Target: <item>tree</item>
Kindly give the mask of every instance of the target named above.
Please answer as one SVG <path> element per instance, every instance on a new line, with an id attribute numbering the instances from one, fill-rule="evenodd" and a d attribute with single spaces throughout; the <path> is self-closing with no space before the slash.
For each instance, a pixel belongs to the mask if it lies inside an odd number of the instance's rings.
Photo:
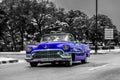
<path id="1" fill-rule="evenodd" d="M 2 48 L 3 45 L 6 49 L 7 47 L 8 46 L 4 44 L 7 44 L 7 41 L 5 36 L 4 35 L 6 30 L 7 22 L 8 18 L 7 20 L 6 14 L 0 5 L 0 46 L 1 44 L 0 48 L 1 48 Z M 3 50 L 0 49 L 1 51 Z"/>
<path id="2" fill-rule="evenodd" d="M 0 40 L 3 40 L 0 42 L 3 42 L 7 48 L 12 51 L 16 51 L 23 50 L 25 44 L 31 40 L 34 42 L 35 41 L 39 42 L 42 35 L 46 33 L 51 33 L 49 32 L 53 30 L 55 31 L 60 30 L 65 32 L 69 32 L 73 34 L 78 40 L 89 39 L 94 43 L 95 38 L 97 38 L 99 42 L 102 41 L 104 41 L 104 32 L 103 32 L 105 28 L 114 28 L 115 40 L 113 40 L 117 42 L 118 37 L 118 33 L 115 25 L 113 25 L 111 19 L 107 17 L 109 16 L 103 15 L 98 15 L 98 21 L 97 34 L 96 36 L 98 37 L 93 37 L 95 33 L 96 29 L 95 28 L 95 21 L 96 17 L 94 15 L 93 17 L 89 19 L 89 18 L 85 13 L 80 11 L 81 10 L 71 10 L 67 12 L 66 12 L 64 8 L 56 8 L 56 6 L 53 2 L 41 0 L 2 0 L 2 2 L 0 4 Z"/>
<path id="3" fill-rule="evenodd" d="M 24 34 L 27 33 L 25 32 L 30 33 L 30 35 L 34 35 L 34 33 L 38 33 L 39 32 L 38 36 L 37 36 L 38 41 L 40 41 L 40 37 L 46 32 L 47 32 L 47 29 L 52 29 L 50 28 L 54 29 L 56 27 L 54 26 L 56 19 L 54 17 L 54 13 L 56 10 L 56 5 L 55 7 L 54 3 L 47 1 L 43 1 L 39 2 L 36 0 L 3 0 L 1 4 L 2 7 L 7 15 L 6 16 L 8 19 L 7 24 L 7 28 L 6 33 L 8 34 L 4 34 L 4 36 L 8 36 L 9 38 L 8 42 L 10 42 L 6 45 L 11 45 L 12 49 L 12 51 L 14 51 L 18 49 L 17 46 L 19 45 L 21 46 L 21 50 L 23 50 L 24 44 L 24 37 L 25 39 Z M 31 31 L 31 32 L 29 31 L 30 29 Z"/>
<path id="4" fill-rule="evenodd" d="M 30 14 L 29 13 L 30 5 L 30 1 L 28 0 L 3 0 L 1 4 L 1 5 L 4 10 L 6 14 L 7 19 L 8 18 L 7 24 L 6 28 L 7 26 L 7 34 L 4 34 L 4 36 L 8 36 L 9 34 L 9 42 L 10 40 L 9 44 L 6 45 L 11 45 L 12 49 L 12 51 L 14 51 L 18 49 L 17 46 L 20 42 L 21 48 L 22 51 L 23 49 L 23 34 L 25 31 L 25 30 L 29 23 L 29 20 L 28 19 Z"/>
<path id="5" fill-rule="evenodd" d="M 85 36 L 86 38 L 86 34 L 85 34 L 87 30 L 88 24 L 88 16 L 84 13 L 78 10 L 72 11 L 74 10 L 72 10 L 68 11 L 68 13 L 66 15 L 66 20 L 65 21 L 69 26 L 64 29 L 71 33 L 75 36 L 77 36 L 75 37 L 79 40 L 82 40 Z"/>
<path id="6" fill-rule="evenodd" d="M 6 14 L 1 8 L 0 11 L 0 36 L 3 36 L 3 32 L 5 28 L 7 19 L 6 18 Z"/>
<path id="7" fill-rule="evenodd" d="M 54 21 L 55 21 L 53 16 L 56 9 L 56 7 L 54 3 L 47 1 L 43 1 L 38 3 L 36 0 L 34 0 L 31 6 L 31 10 L 32 16 L 31 22 L 37 26 L 38 31 L 40 35 L 40 36 L 44 34 L 45 29 L 46 29 L 50 26 L 51 26 L 52 23 L 53 25 Z"/>
<path id="8" fill-rule="evenodd" d="M 90 39 L 94 44 L 96 38 L 98 42 L 104 42 L 104 29 L 107 28 L 114 28 L 112 29 L 116 30 L 116 26 L 113 25 L 112 21 L 108 16 L 99 14 L 97 20 L 98 18 L 97 25 L 98 23 L 97 30 L 96 29 L 96 16 L 95 15 L 89 19 L 89 35 L 90 33 L 89 37 Z M 95 34 L 96 34 L 96 35 L 95 36 Z"/>
<path id="9" fill-rule="evenodd" d="M 63 8 L 57 8 L 59 9 L 55 9 L 55 11 L 51 14 L 51 18 L 48 19 L 49 26 L 48 24 L 49 27 L 44 30 L 49 31 L 46 33 L 49 33 L 51 31 L 59 31 L 63 29 L 64 27 L 64 23 L 68 24 L 65 22 L 66 16 L 65 9 Z M 52 22 L 51 23 L 51 21 L 52 21 Z"/>

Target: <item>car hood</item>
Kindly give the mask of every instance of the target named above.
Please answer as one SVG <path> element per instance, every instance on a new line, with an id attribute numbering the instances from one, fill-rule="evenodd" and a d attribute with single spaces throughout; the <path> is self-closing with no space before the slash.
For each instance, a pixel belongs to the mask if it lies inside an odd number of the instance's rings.
<path id="1" fill-rule="evenodd" d="M 65 42 L 43 42 L 39 44 L 38 45 L 38 49 L 58 49 L 62 47 L 64 45 L 70 45 L 74 43 L 72 42 L 67 42 L 63 41 Z"/>

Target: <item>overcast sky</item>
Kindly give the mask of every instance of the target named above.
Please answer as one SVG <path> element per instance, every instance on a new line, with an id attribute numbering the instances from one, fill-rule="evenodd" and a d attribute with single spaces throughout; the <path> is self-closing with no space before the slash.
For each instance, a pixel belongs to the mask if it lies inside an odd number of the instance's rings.
<path id="1" fill-rule="evenodd" d="M 90 17 L 95 14 L 95 1 L 97 0 L 53 0 L 56 4 L 56 5 L 60 7 L 65 8 L 65 10 L 72 10 L 70 9 L 75 10 L 80 10 L 85 13 Z M 107 15 L 108 17 L 112 19 L 114 26 L 115 24 L 120 31 L 120 0 L 98 0 L 98 13 Z"/>

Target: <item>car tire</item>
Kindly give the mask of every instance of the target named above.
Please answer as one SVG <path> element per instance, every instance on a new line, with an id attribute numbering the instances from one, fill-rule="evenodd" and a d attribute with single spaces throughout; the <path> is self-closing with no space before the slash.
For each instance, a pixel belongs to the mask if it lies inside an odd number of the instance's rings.
<path id="1" fill-rule="evenodd" d="M 87 63 L 87 58 L 86 58 L 82 60 L 81 61 L 82 65 L 83 64 Z"/>
<path id="2" fill-rule="evenodd" d="M 51 62 L 52 65 L 55 65 L 57 63 L 55 62 Z"/>
<path id="3" fill-rule="evenodd" d="M 32 67 L 36 67 L 38 63 L 36 62 L 30 62 L 30 66 Z"/>
<path id="4" fill-rule="evenodd" d="M 90 54 L 87 54 L 87 57 L 90 57 Z"/>
<path id="5" fill-rule="evenodd" d="M 66 67 L 71 67 L 72 65 L 72 60 L 68 61 L 65 62 Z"/>

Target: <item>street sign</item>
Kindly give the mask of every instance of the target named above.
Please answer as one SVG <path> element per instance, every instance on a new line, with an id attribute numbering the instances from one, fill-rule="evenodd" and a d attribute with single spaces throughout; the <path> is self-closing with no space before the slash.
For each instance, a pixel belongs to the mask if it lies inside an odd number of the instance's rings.
<path id="1" fill-rule="evenodd" d="M 113 29 L 105 29 L 104 38 L 107 40 L 112 40 L 114 38 L 113 35 Z"/>

